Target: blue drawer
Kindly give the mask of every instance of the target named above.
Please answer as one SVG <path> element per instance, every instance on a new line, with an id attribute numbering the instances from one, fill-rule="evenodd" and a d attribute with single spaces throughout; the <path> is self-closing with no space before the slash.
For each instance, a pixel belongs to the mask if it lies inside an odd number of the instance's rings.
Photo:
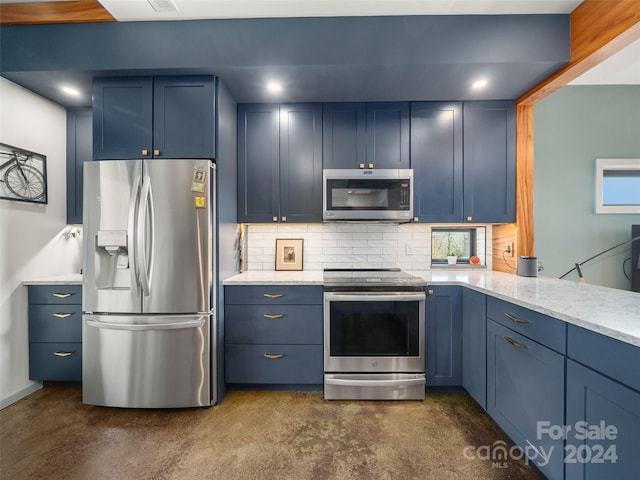
<path id="1" fill-rule="evenodd" d="M 82 304 L 82 285 L 31 285 L 29 288 L 29 304 Z"/>
<path id="2" fill-rule="evenodd" d="M 82 343 L 30 343 L 29 350 L 29 378 L 35 380 L 64 381 L 82 381 Z"/>
<path id="3" fill-rule="evenodd" d="M 567 356 L 639 391 L 640 391 L 640 348 L 635 346 L 598 333 L 573 325 L 568 325 Z"/>
<path id="4" fill-rule="evenodd" d="M 229 383 L 250 384 L 279 384 L 283 385 L 302 384 L 323 384 L 323 350 L 322 345 L 225 345 L 225 381 Z"/>
<path id="5" fill-rule="evenodd" d="M 81 305 L 53 305 L 38 304 L 29 306 L 29 342 L 82 342 L 82 318 Z"/>
<path id="6" fill-rule="evenodd" d="M 562 321 L 511 303 L 503 301 L 491 296 L 487 296 L 487 317 L 508 328 L 540 343 L 556 351 L 564 354 L 566 351 L 566 323 Z"/>
<path id="7" fill-rule="evenodd" d="M 225 287 L 225 304 L 263 304 L 267 305 L 290 304 L 317 304 L 321 305 L 323 300 L 323 290 L 321 285 L 307 286 L 277 285 L 255 285 L 250 286 L 229 286 Z"/>
<path id="8" fill-rule="evenodd" d="M 323 340 L 323 305 L 226 305 L 225 310 L 225 343 L 238 344 L 322 344 Z"/>

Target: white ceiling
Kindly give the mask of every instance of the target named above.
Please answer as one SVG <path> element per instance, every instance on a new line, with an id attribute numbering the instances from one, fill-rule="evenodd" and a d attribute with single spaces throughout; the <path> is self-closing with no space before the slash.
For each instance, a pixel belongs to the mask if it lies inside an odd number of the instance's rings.
<path id="1" fill-rule="evenodd" d="M 97 0 L 119 21 L 210 19 L 237 18 L 317 17 L 356 16 L 419 15 L 502 14 L 566 14 L 572 12 L 583 0 Z M 153 2 L 175 5 L 175 11 L 157 12 L 150 6 Z"/>
<path id="2" fill-rule="evenodd" d="M 573 81 L 568 84 L 570 85 L 640 85 L 640 40 L 638 40 L 602 62 Z"/>

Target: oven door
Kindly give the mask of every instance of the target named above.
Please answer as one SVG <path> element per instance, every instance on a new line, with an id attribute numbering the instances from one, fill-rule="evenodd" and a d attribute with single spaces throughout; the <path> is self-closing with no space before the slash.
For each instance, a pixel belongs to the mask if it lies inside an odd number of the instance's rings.
<path id="1" fill-rule="evenodd" d="M 324 362 L 325 372 L 347 373 L 424 373 L 425 367 L 424 350 L 425 298 L 424 292 L 324 292 Z"/>

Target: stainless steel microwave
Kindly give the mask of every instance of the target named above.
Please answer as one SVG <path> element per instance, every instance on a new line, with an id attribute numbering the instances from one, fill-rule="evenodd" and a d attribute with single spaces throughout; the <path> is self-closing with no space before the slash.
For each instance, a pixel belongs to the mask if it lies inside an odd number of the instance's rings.
<path id="1" fill-rule="evenodd" d="M 408 222 L 413 216 L 413 169 L 385 169 L 369 170 L 347 169 L 324 169 L 323 174 L 323 221 L 369 221 Z"/>

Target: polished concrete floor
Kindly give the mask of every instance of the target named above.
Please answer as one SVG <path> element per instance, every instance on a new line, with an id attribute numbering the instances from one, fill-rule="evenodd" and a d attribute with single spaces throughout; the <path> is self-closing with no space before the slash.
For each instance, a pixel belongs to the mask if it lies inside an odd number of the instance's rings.
<path id="1" fill-rule="evenodd" d="M 92 479 L 181 479 L 279 480 L 330 479 L 402 480 L 421 479 L 530 479 L 545 478 L 523 460 L 511 459 L 496 465 L 490 460 L 478 459 L 478 452 L 494 450 L 505 441 L 508 449 L 512 444 L 480 407 L 466 394 L 428 394 L 423 402 L 324 401 L 320 392 L 299 392 L 231 391 L 219 407 L 173 410 L 130 410 L 82 405 L 81 390 L 77 388 L 46 388 L 0 411 L 0 479 Z"/>

